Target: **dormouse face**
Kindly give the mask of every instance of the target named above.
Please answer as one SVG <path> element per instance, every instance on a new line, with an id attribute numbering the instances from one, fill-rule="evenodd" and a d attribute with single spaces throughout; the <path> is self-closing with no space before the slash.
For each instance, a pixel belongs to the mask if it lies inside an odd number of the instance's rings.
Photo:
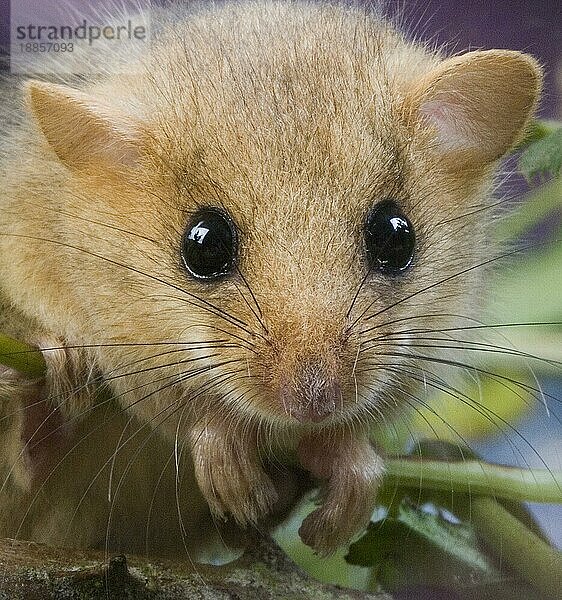
<path id="1" fill-rule="evenodd" d="M 46 215 L 47 227 L 66 244 L 64 264 L 45 266 L 76 291 L 64 308 L 75 322 L 65 330 L 88 339 L 135 343 L 95 351 L 95 361 L 123 398 L 144 396 L 137 409 L 149 420 L 173 402 L 189 408 L 211 403 L 228 419 L 240 414 L 294 428 L 383 418 L 387 410 L 413 402 L 416 388 L 435 372 L 434 351 L 415 342 L 421 330 L 442 330 L 472 315 L 482 267 L 489 258 L 482 209 L 486 206 L 493 164 L 518 140 L 536 103 L 540 76 L 534 61 L 519 53 L 503 51 L 475 52 L 443 60 L 408 44 L 398 35 L 350 12 L 329 24 L 318 10 L 305 25 L 289 13 L 274 23 L 222 28 L 203 20 L 177 26 L 173 37 L 153 47 L 153 61 L 138 80 L 113 81 L 112 97 L 94 88 L 79 91 L 53 84 L 30 83 L 29 103 L 61 181 L 58 219 Z M 204 53 L 194 40 L 202 31 L 212 34 Z M 58 301 L 46 290 L 52 311 Z M 270 35 L 282 26 L 286 35 Z"/>

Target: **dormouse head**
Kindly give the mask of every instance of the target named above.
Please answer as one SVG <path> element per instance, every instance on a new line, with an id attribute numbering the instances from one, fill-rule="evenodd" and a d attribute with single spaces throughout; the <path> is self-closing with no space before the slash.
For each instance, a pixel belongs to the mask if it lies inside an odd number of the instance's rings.
<path id="1" fill-rule="evenodd" d="M 135 343 L 97 350 L 96 361 L 104 373 L 140 362 L 126 388 L 174 390 L 189 405 L 205 400 L 228 415 L 239 414 L 297 428 L 366 420 L 385 414 L 387 407 L 411 402 L 413 391 L 432 371 L 433 350 L 415 344 L 420 330 L 442 330 L 473 314 L 481 271 L 489 258 L 486 226 L 492 173 L 499 159 L 522 138 L 539 96 L 541 71 L 528 55 L 504 50 L 476 51 L 444 59 L 411 44 L 376 19 L 341 9 L 274 5 L 276 9 L 225 10 L 223 15 L 174 24 L 174 30 L 155 43 L 140 75 L 75 88 L 44 82 L 27 83 L 28 103 L 42 137 L 38 145 L 61 191 L 56 198 L 42 198 L 59 212 L 47 218 L 52 236 L 65 241 L 63 264 L 45 266 L 74 292 L 65 302 L 69 333 L 86 339 Z M 58 302 L 52 294 L 46 301 L 51 308 Z"/>

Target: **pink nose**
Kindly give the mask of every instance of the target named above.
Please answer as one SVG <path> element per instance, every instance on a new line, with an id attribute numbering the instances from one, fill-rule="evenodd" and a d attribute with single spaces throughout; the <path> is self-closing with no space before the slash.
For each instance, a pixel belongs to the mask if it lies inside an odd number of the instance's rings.
<path id="1" fill-rule="evenodd" d="M 303 423 L 310 422 L 317 423 L 329 417 L 341 403 L 342 395 L 340 385 L 334 377 L 328 374 L 323 366 L 316 362 L 301 365 L 291 382 L 287 381 L 281 390 L 281 399 L 286 413 L 292 417 Z"/>

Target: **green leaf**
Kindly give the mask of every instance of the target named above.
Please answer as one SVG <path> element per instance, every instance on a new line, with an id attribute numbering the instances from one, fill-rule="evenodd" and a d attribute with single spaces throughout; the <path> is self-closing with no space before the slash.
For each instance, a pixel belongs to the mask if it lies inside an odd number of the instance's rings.
<path id="1" fill-rule="evenodd" d="M 523 152 L 519 160 L 519 169 L 530 182 L 535 176 L 559 176 L 562 166 L 562 127 L 559 127 L 541 139 L 533 142 L 528 145 Z"/>
<path id="2" fill-rule="evenodd" d="M 534 189 L 525 198 L 520 200 L 510 213 L 502 217 L 495 226 L 495 235 L 499 241 L 503 242 L 516 240 L 539 225 L 543 221 L 552 218 L 556 219 L 562 209 L 562 177 L 551 181 L 546 184 Z M 554 232 L 554 237 L 559 238 L 558 232 Z"/>
<path id="3" fill-rule="evenodd" d="M 561 126 L 561 122 L 554 120 L 536 119 L 531 122 L 528 133 L 521 143 L 513 150 L 515 152 L 528 146 L 532 143 L 546 137 Z"/>
<path id="4" fill-rule="evenodd" d="M 351 564 L 374 567 L 378 575 L 377 579 L 386 591 L 394 591 L 402 587 L 417 585 L 444 587 L 459 589 L 500 582 L 507 579 L 478 546 L 476 537 L 470 525 L 447 520 L 438 506 L 429 503 L 419 507 L 405 497 L 400 504 L 395 516 L 388 516 L 379 522 L 371 523 L 365 535 L 351 547 L 346 559 Z"/>
<path id="5" fill-rule="evenodd" d="M 452 593 L 462 600 L 511 599 L 515 591 L 527 600 L 559 597 L 560 585 L 556 573 L 562 557 L 549 543 L 526 509 L 514 501 L 498 501 L 491 497 L 475 495 L 477 485 L 468 484 L 462 493 L 452 492 L 467 478 L 452 476 L 453 469 L 464 469 L 471 464 L 485 465 L 470 450 L 451 443 L 434 440 L 421 440 L 411 457 L 387 460 L 387 478 L 397 474 L 396 465 L 408 466 L 414 455 L 418 457 L 418 468 L 411 471 L 412 477 L 397 477 L 392 491 L 386 482 L 378 501 L 387 502 L 384 510 L 378 509 L 375 522 L 371 523 L 365 535 L 351 547 L 346 559 L 350 564 L 373 568 L 373 585 L 390 592 L 407 590 L 413 598 L 421 594 L 421 589 L 440 590 L 443 598 Z M 451 477 L 442 479 L 448 485 L 432 490 L 425 472 L 422 477 L 419 467 L 423 464 L 431 464 L 439 470 L 443 467 L 451 471 Z M 494 485 L 480 487 L 480 493 L 493 492 Z M 552 565 L 554 571 L 550 573 L 548 565 Z"/>
<path id="6" fill-rule="evenodd" d="M 28 377 L 37 378 L 44 376 L 46 368 L 46 364 L 43 356 L 41 352 L 38 348 L 7 336 L 0 333 L 0 364 L 17 370 Z"/>
<path id="7" fill-rule="evenodd" d="M 521 357 L 507 355 L 511 362 L 507 362 L 505 353 L 479 351 L 471 354 L 467 351 L 467 362 L 481 366 L 487 370 L 494 364 L 491 370 L 494 374 L 490 376 L 481 373 L 477 382 L 467 379 L 462 385 L 462 397 L 447 390 L 433 393 L 409 416 L 407 425 L 416 439 L 422 438 L 445 440 L 458 443 L 466 439 L 475 440 L 499 434 L 507 422 L 515 425 L 534 405 L 534 396 L 526 389 L 514 389 L 505 383 L 510 379 L 531 385 L 536 382 L 524 371 L 529 369 L 528 364 Z M 508 371 L 501 368 L 505 364 L 513 364 L 516 370 Z"/>
<path id="8" fill-rule="evenodd" d="M 562 242 L 525 255 L 525 260 L 502 263 L 502 270 L 497 272 L 492 284 L 493 288 L 490 294 L 489 313 L 490 323 L 496 319 L 500 323 L 509 320 L 509 322 L 560 322 L 562 315 L 562 297 L 560 293 L 562 254 Z M 527 335 L 527 331 L 521 331 L 522 335 Z M 527 349 L 524 344 L 520 349 Z M 508 319 L 504 315 L 509 315 Z"/>

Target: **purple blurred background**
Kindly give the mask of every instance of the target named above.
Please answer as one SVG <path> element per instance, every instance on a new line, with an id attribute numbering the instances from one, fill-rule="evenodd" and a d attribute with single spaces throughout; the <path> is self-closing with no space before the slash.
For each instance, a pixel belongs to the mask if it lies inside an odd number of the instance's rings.
<path id="1" fill-rule="evenodd" d="M 440 43 L 447 43 L 451 50 L 457 52 L 468 49 L 486 48 L 501 48 L 519 50 L 531 53 L 544 65 L 546 74 L 545 89 L 541 111 L 543 117 L 562 117 L 562 0 L 512 0 L 499 2 L 492 0 L 428 0 L 424 2 L 416 0 L 402 0 L 409 30 L 425 39 L 434 39 Z"/>

